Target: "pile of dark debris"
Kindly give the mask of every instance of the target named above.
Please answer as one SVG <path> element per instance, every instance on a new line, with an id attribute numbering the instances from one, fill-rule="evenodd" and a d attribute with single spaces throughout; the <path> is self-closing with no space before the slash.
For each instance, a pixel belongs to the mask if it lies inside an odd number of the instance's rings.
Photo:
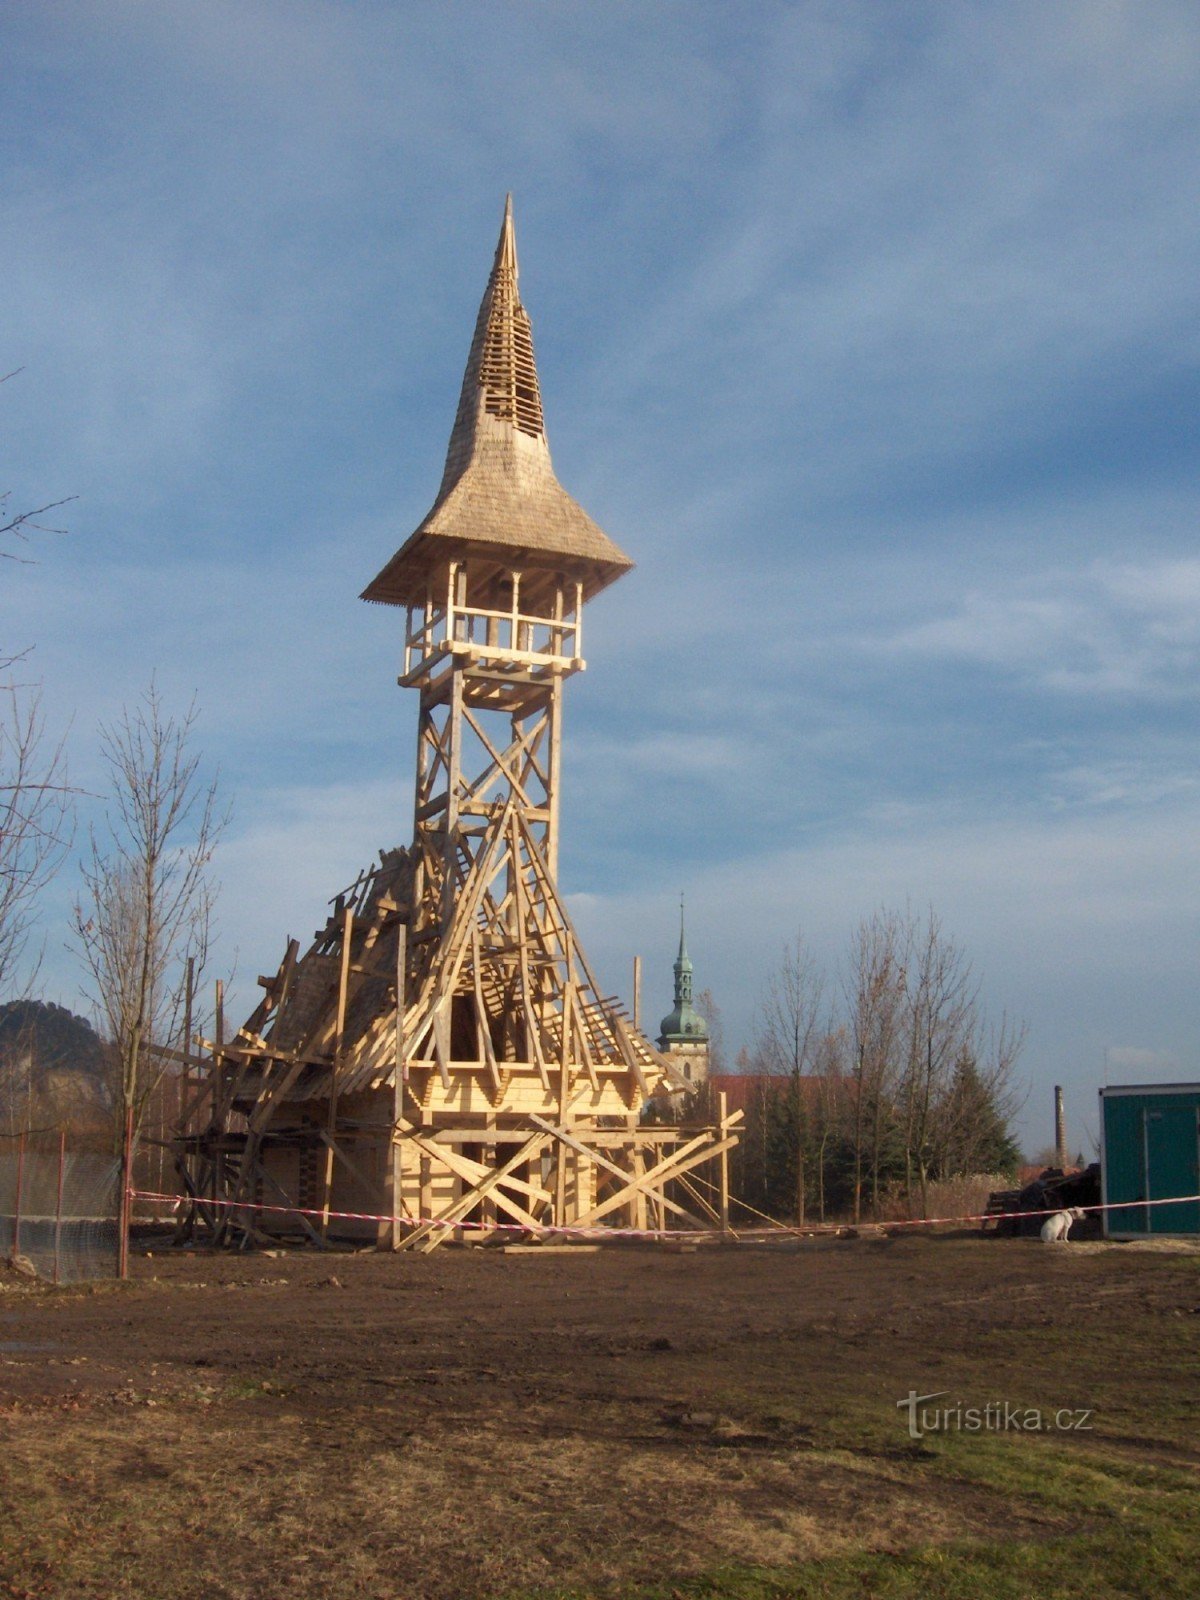
<path id="1" fill-rule="evenodd" d="M 1081 1169 L 1047 1168 L 1022 1188 L 994 1191 L 989 1197 L 986 1216 L 996 1219 L 994 1223 L 984 1223 L 985 1230 L 1000 1236 L 1039 1236 L 1047 1212 L 1079 1207 L 1086 1209 L 1101 1205 L 1101 1183 L 1099 1162 Z M 1071 1238 L 1101 1237 L 1102 1232 L 1101 1215 L 1093 1211 L 1084 1220 L 1073 1224 Z"/>

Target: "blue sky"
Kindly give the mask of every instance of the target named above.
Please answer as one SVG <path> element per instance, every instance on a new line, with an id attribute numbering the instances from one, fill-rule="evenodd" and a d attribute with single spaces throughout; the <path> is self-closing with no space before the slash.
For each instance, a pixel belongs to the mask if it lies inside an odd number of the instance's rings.
<path id="1" fill-rule="evenodd" d="M 0 366 L 24 370 L 0 392 L 3 482 L 19 502 L 79 495 L 34 565 L 0 572 L 3 639 L 33 642 L 51 719 L 69 728 L 73 776 L 98 789 L 97 725 L 157 676 L 177 704 L 198 694 L 201 743 L 235 809 L 220 861 L 222 956 L 241 997 L 377 848 L 409 837 L 415 705 L 395 688 L 398 619 L 355 598 L 432 502 L 505 191 L 511 189 L 557 474 L 639 566 L 588 611 L 588 673 L 569 685 L 562 877 L 593 960 L 614 990 L 643 952 L 649 1015 L 668 1009 L 677 892 L 686 885 L 697 982 L 715 990 L 731 1047 L 751 1040 L 762 981 L 798 928 L 833 972 L 855 923 L 881 905 L 933 907 L 974 959 L 990 1008 L 1028 1020 L 1026 1142 L 1049 1141 L 1051 1084 L 1065 1083 L 1073 1138 L 1093 1129 L 1100 1081 L 1200 1076 L 1200 562 L 1198 514 L 1200 13 L 1191 3 L 651 4 L 120 3 L 24 6 L 0 5 L 6 88 L 0 100 Z M 45 909 L 46 983 L 54 997 L 78 1005 L 79 972 L 61 946 L 72 868 Z"/>

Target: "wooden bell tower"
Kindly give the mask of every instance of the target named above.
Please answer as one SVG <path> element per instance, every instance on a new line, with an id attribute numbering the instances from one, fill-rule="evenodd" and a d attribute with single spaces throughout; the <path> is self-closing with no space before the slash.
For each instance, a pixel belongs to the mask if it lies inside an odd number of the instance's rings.
<path id="1" fill-rule="evenodd" d="M 364 591 L 364 599 L 401 608 L 405 617 L 402 685 L 420 694 L 412 849 L 387 853 L 341 897 L 304 958 L 293 940 L 263 1002 L 232 1042 L 212 1041 L 212 1124 L 185 1144 L 181 1168 L 196 1199 L 195 1215 L 226 1237 L 234 1227 L 264 1231 L 263 1195 L 294 1194 L 301 1227 L 314 1237 L 367 1231 L 374 1216 L 381 1244 L 430 1250 L 457 1230 L 587 1228 L 597 1224 L 709 1226 L 726 1212 L 695 1172 L 735 1144 L 737 1115 L 713 1129 L 642 1125 L 647 1100 L 684 1085 L 679 1072 L 597 986 L 557 888 L 563 698 L 565 682 L 582 669 L 584 605 L 633 564 L 558 483 L 551 466 L 528 317 L 521 302 L 510 200 L 469 355 L 440 489 L 430 513 Z M 233 1199 L 204 1217 L 204 1192 Z"/>
<path id="2" fill-rule="evenodd" d="M 365 591 L 365 599 L 404 607 L 407 619 L 401 684 L 420 692 L 414 830 L 416 857 L 407 957 L 405 1055 L 411 1057 L 427 1042 L 444 1078 L 450 1061 L 478 1055 L 496 1093 L 507 1061 L 534 1063 L 543 1091 L 566 1059 L 586 1067 L 602 1100 L 612 1101 L 616 1083 L 602 1084 L 598 1064 L 632 1079 L 641 1095 L 660 1070 L 653 1051 L 604 1014 L 556 891 L 563 686 L 581 669 L 584 602 L 633 565 L 558 484 L 550 462 L 528 316 L 521 304 L 510 198 L 469 356 L 440 491 L 431 513 Z M 618 1089 L 623 1112 L 632 1104 L 627 1080 Z"/>

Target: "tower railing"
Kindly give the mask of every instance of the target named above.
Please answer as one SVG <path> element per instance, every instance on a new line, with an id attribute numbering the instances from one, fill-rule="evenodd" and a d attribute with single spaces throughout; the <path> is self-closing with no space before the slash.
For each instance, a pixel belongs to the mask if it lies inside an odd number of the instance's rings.
<path id="1" fill-rule="evenodd" d="M 466 567 L 458 563 L 450 564 L 444 599 L 428 589 L 423 604 L 408 606 L 401 683 L 406 686 L 419 683 L 437 663 L 450 655 L 466 653 L 482 662 L 519 663 L 532 669 L 551 668 L 561 673 L 582 670 L 582 583 L 555 585 L 552 612 L 525 610 L 520 605 L 521 571 L 511 572 L 511 605 L 501 607 L 469 598 Z M 499 585 L 492 583 L 486 598 L 494 602 Z"/>

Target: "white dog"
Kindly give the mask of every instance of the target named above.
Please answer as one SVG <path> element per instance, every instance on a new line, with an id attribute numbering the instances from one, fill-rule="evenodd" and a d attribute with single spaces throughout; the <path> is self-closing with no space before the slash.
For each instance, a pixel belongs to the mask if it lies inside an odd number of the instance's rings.
<path id="1" fill-rule="evenodd" d="M 1067 1242 L 1070 1229 L 1073 1222 L 1084 1218 L 1086 1214 L 1083 1209 L 1076 1207 L 1057 1212 L 1049 1216 L 1043 1224 L 1040 1232 L 1041 1240 L 1046 1243 L 1057 1242 Z"/>

